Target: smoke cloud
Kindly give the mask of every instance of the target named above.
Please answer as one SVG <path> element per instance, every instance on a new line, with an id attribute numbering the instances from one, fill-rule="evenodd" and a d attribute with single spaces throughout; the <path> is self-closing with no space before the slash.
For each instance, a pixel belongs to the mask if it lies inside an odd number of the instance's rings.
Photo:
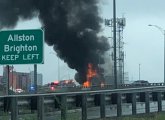
<path id="1" fill-rule="evenodd" d="M 105 62 L 101 55 L 110 48 L 106 38 L 98 35 L 101 31 L 101 26 L 102 20 L 99 16 L 99 5 L 98 0 L 0 0 L 0 29 L 5 28 L 10 28 L 14 27 L 17 23 L 19 19 L 23 19 L 27 20 L 38 16 L 41 23 L 45 31 L 45 41 L 48 45 L 53 46 L 54 50 L 56 51 L 58 56 L 66 62 L 70 68 L 77 70 L 78 73 L 76 78 L 80 78 L 77 82 L 82 83 L 87 80 L 85 77 L 87 69 L 88 63 L 92 63 L 97 68 L 99 63 L 100 64 Z"/>

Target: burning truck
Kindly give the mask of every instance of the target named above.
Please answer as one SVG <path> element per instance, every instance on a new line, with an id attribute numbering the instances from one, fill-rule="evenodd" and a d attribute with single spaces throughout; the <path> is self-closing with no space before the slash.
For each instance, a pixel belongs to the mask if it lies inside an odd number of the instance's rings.
<path id="1" fill-rule="evenodd" d="M 57 54 L 57 56 L 65 62 L 72 69 L 76 69 L 77 73 L 74 78 L 81 84 L 87 87 L 93 85 L 91 84 L 97 83 L 100 78 L 103 78 L 104 70 L 99 67 L 99 65 L 104 63 L 104 59 L 102 55 L 109 49 L 109 45 L 107 40 L 108 39 L 101 35 L 101 25 L 103 21 L 100 16 L 99 10 L 100 0 L 0 0 L 0 29 L 7 28 L 14 28 L 19 20 L 29 20 L 37 17 L 43 28 L 45 32 L 45 41 L 49 46 L 53 46 L 53 48 Z"/>

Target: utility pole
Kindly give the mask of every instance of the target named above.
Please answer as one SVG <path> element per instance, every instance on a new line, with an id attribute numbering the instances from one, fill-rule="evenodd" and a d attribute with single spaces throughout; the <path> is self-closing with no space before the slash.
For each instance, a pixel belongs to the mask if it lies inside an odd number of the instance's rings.
<path id="1" fill-rule="evenodd" d="M 123 64 L 124 60 L 124 57 L 122 57 L 123 46 L 124 42 L 122 42 L 122 38 L 123 38 L 122 36 L 123 30 L 125 26 L 125 18 L 116 18 L 116 0 L 113 0 L 113 18 L 111 19 L 105 19 L 105 25 L 109 27 L 112 27 L 113 37 L 111 37 L 113 41 L 113 53 L 112 58 L 114 63 L 113 64 L 113 72 L 114 82 L 113 80 L 114 84 L 114 88 L 117 88 L 119 84 L 125 83 L 124 82 L 123 76 L 122 71 L 123 70 L 124 72 L 124 69 L 122 69 L 124 62 Z M 117 73 L 118 71 L 117 67 L 119 67 L 119 73 Z M 116 76 L 120 75 L 119 76 L 119 77 Z M 109 36 L 108 38 L 110 38 Z"/>
<path id="2" fill-rule="evenodd" d="M 116 0 L 113 0 L 113 39 L 114 53 L 114 83 L 116 90 L 118 88 L 117 75 L 117 67 L 116 54 Z"/>

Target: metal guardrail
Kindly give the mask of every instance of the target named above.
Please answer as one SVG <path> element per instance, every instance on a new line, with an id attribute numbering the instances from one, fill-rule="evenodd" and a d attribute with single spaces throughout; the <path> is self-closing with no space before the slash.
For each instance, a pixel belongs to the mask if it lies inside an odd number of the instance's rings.
<path id="1" fill-rule="evenodd" d="M 132 87 L 141 87 L 154 86 L 165 86 L 165 83 L 149 83 L 147 84 L 122 84 L 118 86 L 119 88 Z"/>
<path id="2" fill-rule="evenodd" d="M 150 97 L 149 93 L 151 93 L 155 92 L 158 103 L 158 111 L 162 111 L 161 104 L 162 97 L 161 94 L 165 92 L 165 86 L 161 84 L 162 85 L 156 86 L 147 86 L 138 88 L 138 87 L 131 88 L 109 89 L 102 88 L 99 90 L 91 89 L 90 91 L 86 89 L 79 91 L 68 92 L 62 93 L 46 93 L 36 94 L 12 95 L 0 96 L 0 99 L 5 99 L 3 98 L 11 99 L 11 108 L 12 106 L 11 113 L 11 120 L 17 120 L 18 118 L 18 106 L 25 106 L 32 103 L 32 101 L 28 98 L 32 98 L 36 97 L 37 101 L 37 106 L 38 106 L 37 110 L 38 116 L 38 120 L 44 120 L 44 107 L 47 103 L 52 105 L 56 103 L 58 103 L 58 105 L 57 105 L 61 111 L 62 115 L 61 118 L 62 120 L 66 120 L 67 107 L 67 104 L 74 103 L 75 105 L 79 103 L 82 103 L 78 106 L 82 108 L 82 120 L 87 120 L 87 103 L 92 102 L 97 102 L 97 103 L 100 107 L 100 112 L 101 118 L 105 118 L 105 106 L 108 101 L 112 101 L 111 97 L 110 99 L 108 94 L 114 94 L 113 98 L 117 105 L 117 116 L 121 116 L 122 114 L 121 103 L 122 105 L 122 94 L 129 94 L 130 96 L 130 100 L 132 104 L 132 114 L 136 114 L 136 102 L 137 100 L 136 95 L 139 93 L 144 93 L 144 99 L 146 106 L 146 113 L 149 113 L 149 103 Z M 0 105 L 4 106 L 3 102 L 0 102 Z M 95 96 L 97 97 L 92 97 Z"/>
<path id="3" fill-rule="evenodd" d="M 56 91 L 51 91 L 47 93 L 43 92 L 40 92 L 39 90 L 38 94 L 28 94 L 30 93 L 24 94 L 20 94 L 8 95 L 0 96 L 0 98 L 3 97 L 10 97 L 8 96 L 12 97 L 17 96 L 17 97 L 22 96 L 24 97 L 29 96 L 43 96 L 54 95 L 58 95 L 71 94 L 71 95 L 75 94 L 92 93 L 97 93 L 106 92 L 113 93 L 113 92 L 117 93 L 121 93 L 126 92 L 127 94 L 127 91 L 132 92 L 145 92 L 146 90 L 148 91 L 152 91 L 152 89 L 157 90 L 157 91 L 164 90 L 165 86 L 164 87 L 164 83 L 151 83 L 149 84 L 145 84 L 140 86 L 138 85 L 125 84 L 118 86 L 118 89 L 114 89 L 114 88 L 110 86 L 112 85 L 107 85 L 103 87 L 98 86 L 94 86 L 89 88 L 80 87 L 76 87 L 70 88 L 72 87 L 67 88 L 67 87 L 62 88 L 62 90 Z"/>
<path id="4" fill-rule="evenodd" d="M 114 85 L 108 84 L 106 84 L 102 86 L 98 86 L 94 85 L 90 87 L 84 87 L 80 85 L 81 86 L 75 86 L 71 87 L 70 85 L 70 87 L 64 86 L 56 86 L 56 89 L 54 91 L 50 89 L 50 86 L 39 87 L 39 92 L 42 93 L 58 92 L 61 92 L 61 89 L 63 90 L 62 92 L 66 92 L 71 91 L 69 92 L 88 90 L 88 91 L 93 90 L 108 89 L 115 89 Z M 161 86 L 165 86 L 165 84 L 163 83 L 148 83 L 146 84 L 124 84 L 118 85 L 119 90 L 120 89 L 131 88 L 148 87 Z"/>

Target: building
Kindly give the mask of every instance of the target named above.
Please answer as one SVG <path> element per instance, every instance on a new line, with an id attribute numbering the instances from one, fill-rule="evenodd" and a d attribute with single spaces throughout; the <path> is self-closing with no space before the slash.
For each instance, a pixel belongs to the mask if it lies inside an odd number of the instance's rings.
<path id="1" fill-rule="evenodd" d="M 6 65 L 3 70 L 3 75 L 0 82 L 6 87 L 4 88 L 7 88 L 8 82 L 8 77 L 9 79 L 9 89 L 13 90 L 13 91 L 17 89 L 21 89 L 25 91 L 28 91 L 29 87 L 30 86 L 34 85 L 34 72 L 27 73 L 23 72 L 18 72 L 14 71 L 12 66 L 8 66 L 10 67 L 8 68 Z M 42 85 L 43 81 L 43 77 L 42 74 L 37 74 L 37 85 Z M 7 70 L 9 69 L 9 71 Z"/>
<path id="2" fill-rule="evenodd" d="M 16 72 L 16 85 L 17 86 L 13 87 L 17 89 L 28 90 L 30 83 L 31 85 L 31 80 L 29 76 L 29 73 Z"/>

